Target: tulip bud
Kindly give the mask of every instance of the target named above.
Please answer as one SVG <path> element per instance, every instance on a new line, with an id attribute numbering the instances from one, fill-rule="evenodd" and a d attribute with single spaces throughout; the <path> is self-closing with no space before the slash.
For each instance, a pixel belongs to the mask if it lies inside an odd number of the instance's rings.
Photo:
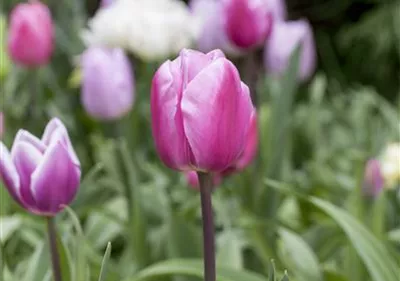
<path id="1" fill-rule="evenodd" d="M 158 69 L 152 81 L 151 98 L 152 129 L 156 147 L 161 158 L 168 167 L 179 170 L 194 170 L 206 172 L 219 172 L 234 164 L 243 152 L 250 123 L 250 119 L 254 108 L 251 102 L 248 88 L 240 79 L 239 73 L 235 66 L 218 50 L 205 54 L 196 51 L 183 49 L 178 58 L 173 61 L 167 61 Z"/>
<path id="2" fill-rule="evenodd" d="M 227 53 L 227 54 L 236 55 L 240 54 L 240 52 L 229 40 L 225 31 L 224 26 L 222 6 L 222 2 L 215 0 L 192 0 L 190 3 L 191 10 L 194 16 L 199 19 L 200 23 L 201 29 L 200 35 L 197 40 L 197 49 L 203 52 L 207 52 L 211 51 L 215 49 L 220 49 Z"/>
<path id="3" fill-rule="evenodd" d="M 81 173 L 80 163 L 73 149 L 66 128 L 59 119 L 53 119 L 48 124 L 41 139 L 39 139 L 28 132 L 24 130 L 20 130 L 16 136 L 10 153 L 4 144 L 0 141 L 0 177 L 3 181 L 11 196 L 24 208 L 30 212 L 38 215 L 47 216 L 53 216 L 62 210 L 64 205 L 68 205 L 75 197 L 79 185 Z"/>
<path id="4" fill-rule="evenodd" d="M 199 190 L 200 185 L 198 175 L 195 171 L 186 171 L 185 174 L 185 176 L 190 187 L 191 187 L 196 190 Z M 222 179 L 220 174 L 213 174 L 213 184 L 214 188 L 219 187 L 217 186 L 221 184 Z"/>
<path id="5" fill-rule="evenodd" d="M 129 60 L 122 49 L 111 49 L 96 47 L 92 47 L 83 52 L 81 62 L 83 79 L 82 84 L 82 104 L 89 115 L 96 119 L 103 120 L 112 120 L 120 118 L 129 112 L 133 106 L 134 98 L 134 81 L 133 72 Z"/>
<path id="6" fill-rule="evenodd" d="M 266 42 L 264 57 L 265 68 L 273 74 L 281 75 L 286 69 L 289 63 L 292 54 L 296 48 L 300 45 L 301 49 L 298 77 L 299 81 L 304 81 L 310 78 L 314 72 L 316 67 L 316 53 L 313 35 L 311 27 L 306 20 L 297 20 L 299 21 L 283 22 L 278 22 L 275 24 L 271 35 Z"/>
<path id="7" fill-rule="evenodd" d="M 224 26 L 229 39 L 239 48 L 252 48 L 264 42 L 271 31 L 273 17 L 267 1 L 265 0 L 222 0 L 224 16 Z"/>
<path id="8" fill-rule="evenodd" d="M 369 195 L 370 196 L 376 197 L 384 187 L 384 179 L 382 174 L 380 165 L 379 161 L 375 159 L 372 159 L 367 162 L 365 170 L 364 181 L 364 187 L 363 187 L 365 194 Z"/>
<path id="9" fill-rule="evenodd" d="M 10 22 L 8 36 L 8 51 L 13 61 L 19 64 L 31 67 L 39 66 L 48 63 L 49 60 L 53 51 L 53 25 L 50 12 L 47 6 L 37 1 L 30 1 L 32 2 L 18 4 L 12 11 L 10 17 Z"/>

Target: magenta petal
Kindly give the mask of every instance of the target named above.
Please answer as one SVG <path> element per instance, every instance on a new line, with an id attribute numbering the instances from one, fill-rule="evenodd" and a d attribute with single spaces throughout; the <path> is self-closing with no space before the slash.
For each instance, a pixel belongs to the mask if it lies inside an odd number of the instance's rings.
<path id="1" fill-rule="evenodd" d="M 46 128 L 42 137 L 42 142 L 49 146 L 53 143 L 60 141 L 64 144 L 65 144 L 68 149 L 68 151 L 72 160 L 75 164 L 76 166 L 80 166 L 80 162 L 74 150 L 69 137 L 68 132 L 66 128 L 62 122 L 57 118 L 53 118 L 48 124 Z"/>
<path id="2" fill-rule="evenodd" d="M 183 82 L 183 87 L 184 89 L 189 82 L 204 68 L 214 60 L 212 55 L 209 56 L 201 52 L 187 49 L 183 49 L 180 53 L 180 57 L 182 62 L 181 65 L 181 70 L 183 77 L 182 76 Z"/>
<path id="3" fill-rule="evenodd" d="M 3 181 L 5 186 L 9 192 L 13 199 L 23 206 L 25 206 L 20 199 L 20 181 L 18 173 L 16 168 L 13 162 L 10 154 L 8 150 L 4 144 L 0 141 L 0 177 Z"/>
<path id="4" fill-rule="evenodd" d="M 42 161 L 36 170 L 32 175 L 31 179 L 32 191 L 34 197 L 36 201 L 36 208 L 39 213 L 49 215 L 53 215 L 62 210 L 62 205 L 68 205 L 74 198 L 78 189 L 80 180 L 80 170 L 75 166 L 65 145 L 60 142 L 51 144 Z"/>
<path id="5" fill-rule="evenodd" d="M 14 145 L 15 145 L 20 142 L 26 142 L 32 145 L 33 146 L 42 153 L 44 153 L 46 146 L 42 141 L 35 136 L 33 135 L 29 132 L 21 129 L 22 130 L 19 130 L 16 136 L 14 141 Z"/>
<path id="6" fill-rule="evenodd" d="M 196 166 L 202 170 L 216 172 L 221 171 L 234 163 L 243 151 L 251 114 L 253 109 L 248 91 L 242 91 L 241 83 L 238 71 L 233 64 L 224 58 L 221 58 L 216 60 L 197 75 L 188 85 L 183 95 L 181 106 L 183 115 L 185 133 L 195 158 Z"/>
<path id="7" fill-rule="evenodd" d="M 11 152 L 11 156 L 19 175 L 20 181 L 20 198 L 27 206 L 32 207 L 35 205 L 35 201 L 32 195 L 31 186 L 31 176 L 41 161 L 43 157 L 42 153 L 31 144 L 26 142 L 21 141 L 15 144 Z"/>
<path id="8" fill-rule="evenodd" d="M 258 134 L 257 115 L 255 111 L 254 111 L 251 118 L 250 125 L 247 135 L 246 144 L 244 150 L 237 163 L 236 164 L 236 169 L 240 170 L 246 168 L 253 160 L 257 153 L 258 139 Z"/>
<path id="9" fill-rule="evenodd" d="M 160 157 L 167 166 L 174 169 L 185 170 L 190 166 L 192 154 L 184 134 L 182 116 L 180 105 L 182 94 L 182 75 L 180 71 L 182 61 L 178 58 L 172 62 L 170 61 L 165 62 L 158 70 L 155 75 L 152 82 L 151 99 L 152 129 L 156 147 L 160 155 Z"/>

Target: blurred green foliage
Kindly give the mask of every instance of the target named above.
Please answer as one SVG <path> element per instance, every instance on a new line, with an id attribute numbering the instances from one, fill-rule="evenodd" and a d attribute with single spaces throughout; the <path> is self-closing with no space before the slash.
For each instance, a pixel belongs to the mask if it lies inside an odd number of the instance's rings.
<path id="1" fill-rule="evenodd" d="M 213 195 L 217 229 L 218 281 L 281 280 L 286 268 L 291 281 L 397 281 L 400 274 L 400 189 L 386 190 L 375 201 L 362 195 L 364 165 L 369 158 L 376 157 L 388 143 L 400 141 L 400 5 L 398 1 L 351 0 L 329 1 L 316 0 L 301 1 L 287 0 L 291 18 L 307 16 L 313 25 L 318 47 L 319 69 L 314 79 L 305 85 L 295 85 L 295 61 L 281 82 L 266 75 L 258 85 L 262 102 L 259 109 L 260 144 L 258 160 L 244 172 L 227 178 Z M 1 90 L 0 109 L 6 114 L 6 132 L 3 141 L 9 146 L 17 130 L 22 127 L 39 135 L 50 116 L 58 116 L 66 123 L 83 166 L 84 176 L 78 196 L 71 207 L 74 212 L 64 212 L 57 217 L 63 268 L 71 280 L 135 281 L 144 280 L 177 281 L 198 280 L 202 273 L 201 233 L 199 195 L 188 187 L 183 176 L 164 167 L 155 153 L 151 136 L 149 97 L 150 81 L 157 66 L 133 59 L 136 75 L 137 100 L 133 111 L 119 123 L 101 124 L 89 118 L 80 105 L 79 89 L 73 81 L 79 81 L 75 61 L 84 48 L 79 33 L 95 9 L 96 1 L 66 1 L 48 1 L 56 22 L 56 49 L 51 64 L 34 72 L 9 64 L 5 51 L 5 21 L 0 21 L 1 49 L 0 72 Z M 14 203 L 1 186 L 0 191 L 0 217 L 1 281 L 43 281 L 51 278 L 43 219 L 28 214 Z M 17 1 L 2 1 L 1 15 L 7 15 Z M 271 258 L 275 260 L 276 274 L 272 274 Z"/>

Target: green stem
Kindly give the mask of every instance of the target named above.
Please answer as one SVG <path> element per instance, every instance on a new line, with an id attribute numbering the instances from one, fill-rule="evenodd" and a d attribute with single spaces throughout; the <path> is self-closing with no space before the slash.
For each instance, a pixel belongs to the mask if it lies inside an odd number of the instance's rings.
<path id="1" fill-rule="evenodd" d="M 215 281 L 216 279 L 215 247 L 215 233 L 213 217 L 212 200 L 212 194 L 213 178 L 211 174 L 207 173 L 200 173 L 199 171 L 198 175 L 200 183 L 201 203 L 202 210 L 203 228 L 204 266 L 204 281 Z"/>
<path id="2" fill-rule="evenodd" d="M 57 235 L 55 223 L 53 217 L 48 217 L 47 220 L 47 225 L 49 241 L 50 252 L 52 264 L 53 271 L 54 281 L 62 281 L 59 254 L 57 246 Z"/>

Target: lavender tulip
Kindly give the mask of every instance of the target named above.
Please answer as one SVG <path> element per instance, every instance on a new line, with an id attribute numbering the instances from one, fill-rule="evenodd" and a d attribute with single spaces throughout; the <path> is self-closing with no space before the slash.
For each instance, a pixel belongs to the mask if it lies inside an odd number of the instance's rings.
<path id="1" fill-rule="evenodd" d="M 241 80 L 237 69 L 224 55 L 219 49 L 206 54 L 191 50 L 183 49 L 178 58 L 173 61 L 167 61 L 158 69 L 152 81 L 151 100 L 152 128 L 156 146 L 161 158 L 168 167 L 179 170 L 194 170 L 206 172 L 220 172 L 235 163 L 243 152 L 250 124 L 251 116 L 254 110 L 250 97 L 248 88 Z"/>
<path id="2" fill-rule="evenodd" d="M 83 75 L 82 94 L 82 103 L 89 115 L 96 119 L 103 120 L 112 120 L 120 118 L 130 111 L 134 102 L 134 82 L 133 71 L 131 68 L 129 60 L 122 49 L 112 49 L 97 47 L 91 47 L 83 53 L 81 62 Z"/>
<path id="3" fill-rule="evenodd" d="M 229 38 L 237 47 L 245 49 L 255 47 L 263 43 L 266 39 L 271 31 L 273 18 L 272 13 L 268 4 L 268 1 L 264 0 L 222 0 L 224 16 L 224 26 Z"/>
<path id="4" fill-rule="evenodd" d="M 52 20 L 50 12 L 47 6 L 37 1 L 30 1 L 32 2 L 18 4 L 12 11 L 10 17 L 10 23 L 8 35 L 8 51 L 13 61 L 19 64 L 27 66 L 39 66 L 47 63 L 52 55 L 53 49 L 53 38 L 54 34 Z"/>
<path id="5" fill-rule="evenodd" d="M 367 162 L 365 170 L 364 181 L 364 186 L 363 191 L 364 189 L 365 194 L 375 197 L 380 193 L 384 186 L 384 180 L 383 175 L 381 169 L 381 165 L 379 161 L 375 159 L 372 159 Z"/>
<path id="6" fill-rule="evenodd" d="M 48 124 L 41 139 L 39 139 L 28 132 L 24 130 L 20 130 L 16 136 L 10 153 L 4 144 L 0 141 L 0 176 L 9 192 L 12 197 L 24 208 L 30 212 L 38 215 L 47 216 L 53 216 L 62 210 L 64 205 L 68 205 L 75 197 L 79 185 L 81 172 L 79 161 L 73 149 L 66 128 L 59 119 L 53 119 Z"/>
<path id="7" fill-rule="evenodd" d="M 300 43 L 301 47 L 300 62 L 298 77 L 299 81 L 304 81 L 310 78 L 314 72 L 316 67 L 316 53 L 314 40 L 312 30 L 310 24 L 305 20 L 297 20 L 299 21 L 283 22 L 277 22 L 274 26 L 272 33 L 266 42 L 264 57 L 265 68 L 272 74 L 281 75 L 286 70 L 291 56 L 293 52 Z"/>

